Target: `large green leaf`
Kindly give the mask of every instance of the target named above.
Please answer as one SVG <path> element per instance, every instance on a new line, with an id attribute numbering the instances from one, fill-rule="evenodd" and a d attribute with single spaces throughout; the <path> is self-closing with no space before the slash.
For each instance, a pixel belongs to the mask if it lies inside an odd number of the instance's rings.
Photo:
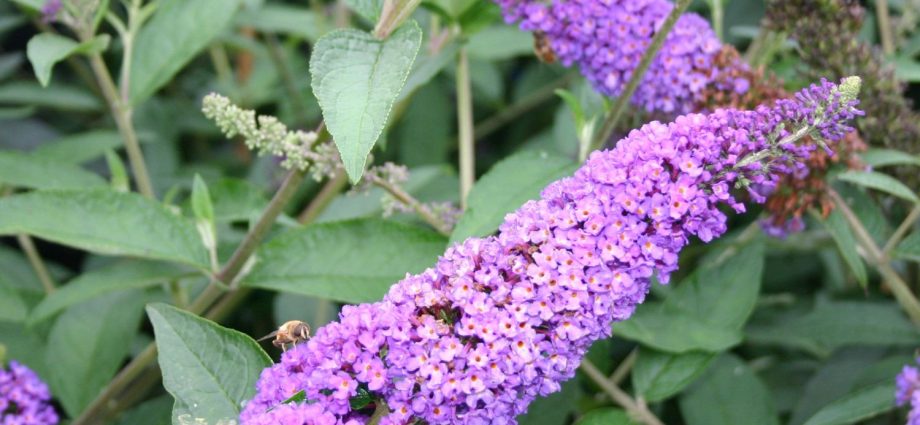
<path id="1" fill-rule="evenodd" d="M 778 425 L 779 423 L 768 389 L 747 365 L 734 355 L 726 354 L 717 361 L 703 379 L 691 388 L 680 400 L 680 408 L 687 425 Z"/>
<path id="2" fill-rule="evenodd" d="M 116 130 L 92 130 L 88 132 L 65 136 L 50 143 L 41 145 L 31 152 L 33 156 L 55 161 L 60 164 L 80 164 L 103 156 L 106 151 L 116 149 L 122 145 L 122 139 Z"/>
<path id="3" fill-rule="evenodd" d="M 330 29 L 324 17 L 306 8 L 272 3 L 268 3 L 257 9 L 243 11 L 237 20 L 238 24 L 251 27 L 263 32 L 274 33 L 281 33 L 301 37 L 310 42 L 315 42 Z"/>
<path id="4" fill-rule="evenodd" d="M 421 43 L 422 33 L 417 23 L 410 21 L 402 26 L 385 40 L 379 40 L 365 32 L 352 29 L 337 30 L 322 37 L 314 47 L 310 65 L 314 93 L 322 109 L 326 124 L 335 141 L 347 173 L 352 182 L 357 182 L 362 176 L 368 155 L 383 131 L 393 104 L 405 84 Z"/>
<path id="5" fill-rule="evenodd" d="M 106 187 L 106 182 L 101 177 L 83 169 L 78 166 L 33 155 L 11 151 L 0 151 L 0 183 L 20 187 L 39 189 L 73 189 Z"/>
<path id="6" fill-rule="evenodd" d="M 42 86 L 47 86 L 50 81 L 53 68 L 57 63 L 74 54 L 102 50 L 108 45 L 109 36 L 101 36 L 83 43 L 79 43 L 69 38 L 53 33 L 41 33 L 32 37 L 27 45 L 27 54 L 37 78 Z"/>
<path id="7" fill-rule="evenodd" d="M 863 377 L 870 365 L 879 365 L 886 351 L 886 347 L 847 347 L 835 351 L 832 356 L 822 362 L 820 368 L 809 376 L 807 382 L 803 385 L 802 392 L 797 398 L 788 425 L 801 425 L 823 408 L 851 393 L 866 387 L 856 385 Z M 893 371 L 885 376 L 885 381 L 890 381 L 897 372 Z"/>
<path id="8" fill-rule="evenodd" d="M 173 420 L 186 415 L 213 424 L 237 420 L 243 403 L 255 394 L 255 384 L 262 370 L 272 364 L 271 360 L 253 339 L 239 332 L 224 328 L 212 322 L 165 304 L 156 303 L 147 306 L 147 312 L 154 328 L 160 366 L 163 376 L 163 385 L 176 401 L 173 413 Z"/>
<path id="9" fill-rule="evenodd" d="M 528 407 L 527 412 L 521 415 L 516 418 L 520 425 L 558 425 L 568 423 L 567 420 L 570 415 L 577 410 L 578 401 L 583 394 L 577 379 L 572 379 L 562 383 L 560 391 L 545 397 L 536 398 Z"/>
<path id="10" fill-rule="evenodd" d="M 821 302 L 810 313 L 777 319 L 774 323 L 753 325 L 746 330 L 746 340 L 750 343 L 785 346 L 805 350 L 814 354 L 823 356 L 840 347 L 851 345 L 890 345 L 913 346 L 920 340 L 920 334 L 894 303 L 886 302 Z"/>
<path id="11" fill-rule="evenodd" d="M 171 264 L 157 262 L 136 260 L 124 260 L 104 267 L 83 273 L 43 299 L 33 310 L 29 318 L 31 324 L 46 320 L 69 306 L 114 292 L 147 287 L 188 275 L 189 272 Z"/>
<path id="12" fill-rule="evenodd" d="M 435 232 L 395 222 L 376 219 L 360 219 L 320 224 L 289 232 L 263 246 L 256 254 L 258 260 L 254 268 L 244 281 L 243 285 L 321 297 L 349 303 L 357 303 L 378 300 L 392 284 L 405 277 L 406 273 L 416 273 L 434 265 L 435 261 L 445 248 L 446 239 Z"/>
<path id="13" fill-rule="evenodd" d="M 869 166 L 876 168 L 894 165 L 909 165 L 920 166 L 920 156 L 912 155 L 898 150 L 878 148 L 872 148 L 867 151 L 860 154 L 860 159 Z"/>
<path id="14" fill-rule="evenodd" d="M 649 347 L 674 353 L 681 353 L 698 350 L 716 352 L 725 350 L 740 343 L 743 336 L 740 331 L 716 324 L 707 323 L 695 317 L 677 312 L 670 312 L 659 309 L 653 309 L 658 305 L 647 305 L 646 308 L 639 308 L 631 318 L 614 326 L 614 333 L 618 336 L 628 339 L 637 341 Z"/>
<path id="15" fill-rule="evenodd" d="M 867 171 L 848 171 L 838 175 L 838 179 L 877 190 L 902 198 L 911 202 L 918 203 L 920 199 L 913 191 L 904 184 L 894 178 L 882 173 Z"/>
<path id="16" fill-rule="evenodd" d="M 46 365 L 45 358 L 47 334 L 44 330 L 28 327 L 23 324 L 17 323 L 13 323 L 0 320 L 0 344 L 4 344 L 7 350 L 6 357 L 7 360 L 14 359 L 34 370 L 41 377 L 47 381 L 49 377 L 48 367 Z"/>
<path id="17" fill-rule="evenodd" d="M 623 409 L 608 407 L 595 409 L 588 412 L 577 421 L 574 425 L 635 425 L 637 422 L 632 421 L 627 413 Z"/>
<path id="18" fill-rule="evenodd" d="M 894 255 L 900 258 L 908 259 L 914 261 L 920 262 L 920 231 L 915 231 L 900 242 L 894 250 Z"/>
<path id="19" fill-rule="evenodd" d="M 52 392 L 71 417 L 76 417 L 91 402 L 114 375 L 128 353 L 143 312 L 144 297 L 142 291 L 132 290 L 96 298 L 86 303 L 73 306 L 58 318 L 50 334 L 46 356 L 46 362 L 50 372 Z"/>
<path id="20" fill-rule="evenodd" d="M 174 403 L 170 396 L 165 394 L 156 398 L 149 400 L 126 412 L 122 415 L 116 425 L 169 425 L 172 423 L 171 418 L 171 412 Z"/>
<path id="21" fill-rule="evenodd" d="M 470 237 L 480 237 L 495 232 L 507 214 L 517 209 L 527 201 L 538 198 L 542 189 L 550 183 L 560 178 L 572 174 L 579 166 L 568 158 L 543 152 L 525 151 L 509 157 L 498 163 L 475 184 L 468 197 L 468 208 L 459 221 L 451 236 L 451 242 L 458 242 Z"/>
<path id="22" fill-rule="evenodd" d="M 175 215 L 162 205 L 133 193 L 123 193 L 104 190 L 77 191 L 73 190 L 54 190 L 28 193 L 0 199 L 0 235 L 25 233 L 60 243 L 103 254 L 121 255 L 178 262 L 204 269 L 209 269 L 208 255 L 192 222 Z"/>
<path id="23" fill-rule="evenodd" d="M 28 314 L 29 307 L 27 303 L 6 276 L 0 276 L 0 321 L 4 321 L 18 323 L 24 321 Z"/>
<path id="24" fill-rule="evenodd" d="M 856 249 L 856 242 L 853 233 L 842 214 L 837 210 L 833 210 L 824 223 L 835 242 L 842 257 L 847 264 L 861 286 L 865 287 L 868 282 L 868 277 L 866 269 Z"/>
<path id="25" fill-rule="evenodd" d="M 807 425 L 844 425 L 856 423 L 894 409 L 895 403 L 895 387 L 892 381 L 861 389 L 845 396 L 824 407 L 804 424 Z"/>
<path id="26" fill-rule="evenodd" d="M 138 35 L 131 60 L 130 102 L 135 105 L 147 98 L 172 79 L 175 74 L 181 69 L 225 29 L 230 23 L 240 4 L 240 0 L 161 0 L 153 17 L 142 29 Z"/>
<path id="27" fill-rule="evenodd" d="M 0 85 L 0 104 L 26 105 L 49 108 L 71 112 L 95 112 L 101 110 L 103 105 L 99 99 L 86 89 L 56 83 L 46 87 L 41 86 L 36 82 L 15 81 Z"/>
<path id="28" fill-rule="evenodd" d="M 678 354 L 667 353 L 645 348 L 641 348 L 632 375 L 632 380 L 635 391 L 647 401 L 654 402 L 663 400 L 681 391 L 689 385 L 706 370 L 717 354 L 707 352 L 695 351 Z"/>
<path id="29" fill-rule="evenodd" d="M 762 279 L 764 256 L 764 239 L 759 237 L 739 247 L 731 246 L 711 257 L 717 262 L 703 265 L 668 295 L 664 302 L 649 303 L 639 306 L 633 317 L 614 326 L 614 332 L 620 336 L 638 341 L 650 347 L 669 352 L 680 353 L 697 350 L 716 352 L 721 351 L 740 342 L 742 337 L 741 329 L 754 308 Z"/>

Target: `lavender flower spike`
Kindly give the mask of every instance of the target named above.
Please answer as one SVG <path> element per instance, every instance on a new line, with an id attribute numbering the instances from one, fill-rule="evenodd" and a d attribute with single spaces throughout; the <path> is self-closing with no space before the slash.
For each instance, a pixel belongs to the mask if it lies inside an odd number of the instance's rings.
<path id="1" fill-rule="evenodd" d="M 48 386 L 31 370 L 15 361 L 11 361 L 7 369 L 0 369 L 0 424 L 33 425 L 54 425 L 58 423 L 59 418 L 50 403 L 51 396 Z"/>
<path id="2" fill-rule="evenodd" d="M 653 274 L 663 282 L 678 268 L 678 254 L 694 235 L 707 242 L 726 232 L 726 217 L 717 207 L 723 203 L 742 213 L 746 208 L 731 188 L 744 189 L 757 201 L 769 192 L 781 174 L 799 172 L 801 161 L 811 148 L 797 146 L 794 140 L 808 134 L 833 142 L 849 131 L 848 121 L 860 112 L 855 109 L 859 78 L 851 78 L 839 86 L 824 81 L 771 108 L 762 107 L 754 111 L 718 110 L 709 115 L 690 114 L 667 124 L 653 122 L 633 131 L 612 150 L 593 153 L 575 175 L 550 184 L 542 193 L 542 199 L 529 202 L 507 217 L 495 237 L 469 239 L 448 249 L 434 267 L 396 283 L 381 302 L 344 307 L 339 321 L 320 328 L 310 341 L 284 353 L 280 363 L 262 371 L 256 397 L 245 406 L 240 422 L 247 425 L 409 424 L 418 421 L 434 424 L 512 424 L 534 399 L 558 391 L 562 382 L 571 378 L 592 342 L 610 336 L 612 322 L 626 320 L 646 297 Z M 304 401 L 289 401 L 302 391 Z"/>
<path id="3" fill-rule="evenodd" d="M 911 405 L 911 409 L 908 415 L 907 425 L 920 425 L 920 372 L 916 366 L 905 365 L 900 373 L 896 378 L 896 402 L 898 406 L 903 406 L 909 403 Z"/>

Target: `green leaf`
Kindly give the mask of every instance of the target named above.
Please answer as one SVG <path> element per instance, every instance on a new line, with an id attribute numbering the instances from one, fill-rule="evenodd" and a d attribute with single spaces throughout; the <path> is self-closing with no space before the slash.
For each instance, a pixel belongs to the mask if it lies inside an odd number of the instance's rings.
<path id="1" fill-rule="evenodd" d="M 920 156 L 912 155 L 898 150 L 878 148 L 872 148 L 867 151 L 859 154 L 860 159 L 869 166 L 876 168 L 894 165 L 907 165 L 920 166 Z"/>
<path id="2" fill-rule="evenodd" d="M 804 425 L 843 425 L 852 424 L 878 415 L 894 409 L 895 405 L 895 387 L 893 383 L 889 382 L 858 390 L 845 396 L 824 407 L 808 420 Z"/>
<path id="3" fill-rule="evenodd" d="M 357 388 L 356 395 L 351 397 L 349 400 L 349 404 L 352 410 L 360 410 L 364 408 L 374 401 L 373 395 L 365 387 L 361 386 Z"/>
<path id="4" fill-rule="evenodd" d="M 43 380 L 47 381 L 49 377 L 48 368 L 45 361 L 46 343 L 47 336 L 41 331 L 37 329 L 27 327 L 22 324 L 9 322 L 0 320 L 0 343 L 6 345 L 7 353 L 6 360 L 15 359 L 24 364 L 35 371 Z"/>
<path id="5" fill-rule="evenodd" d="M 717 361 L 703 379 L 691 388 L 680 400 L 680 408 L 687 425 L 778 425 L 779 421 L 767 388 L 748 366 L 733 354 L 726 354 Z"/>
<path id="6" fill-rule="evenodd" d="M 201 242 L 193 223 L 175 215 L 162 205 L 133 193 L 122 193 L 105 190 L 76 191 L 72 190 L 55 190 L 28 193 L 0 199 L 0 234 L 5 235 L 24 233 L 101 254 L 121 255 L 178 262 L 205 270 L 209 269 L 208 255 Z"/>
<path id="7" fill-rule="evenodd" d="M 681 391 L 696 380 L 708 367 L 717 354 L 698 351 L 693 351 L 680 354 L 674 354 L 662 352 L 642 347 L 632 373 L 633 386 L 636 392 L 649 402 L 661 401 Z"/>
<path id="8" fill-rule="evenodd" d="M 741 329 L 755 306 L 762 278 L 764 255 L 764 242 L 761 236 L 745 245 L 728 247 L 711 256 L 716 262 L 705 264 L 674 289 L 662 303 L 647 303 L 638 307 L 632 318 L 614 325 L 614 333 L 626 338 L 636 340 L 650 347 L 674 353 L 680 353 L 697 350 L 718 352 L 739 343 L 742 338 Z"/>
<path id="9" fill-rule="evenodd" d="M 626 412 L 618 408 L 605 407 L 603 408 L 595 409 L 588 412 L 577 421 L 576 420 L 575 425 L 637 425 L 637 423 L 632 421 Z"/>
<path id="10" fill-rule="evenodd" d="M 881 191 L 901 198 L 916 203 L 920 202 L 920 198 L 909 188 L 904 184 L 894 178 L 884 174 L 875 172 L 857 171 L 848 171 L 838 175 L 838 179 Z"/>
<path id="11" fill-rule="evenodd" d="M 578 400 L 581 398 L 582 394 L 578 380 L 571 379 L 562 383 L 560 391 L 545 397 L 539 397 L 528 407 L 527 412 L 517 417 L 517 420 L 520 425 L 557 425 L 568 423 L 567 419 L 573 412 L 577 411 Z"/>
<path id="12" fill-rule="evenodd" d="M 58 318 L 50 334 L 46 356 L 46 362 L 51 374 L 50 384 L 53 393 L 71 417 L 77 417 L 99 393 L 118 370 L 123 359 L 128 353 L 142 316 L 144 300 L 143 292 L 132 290 L 96 298 L 86 303 L 73 306 Z"/>
<path id="13" fill-rule="evenodd" d="M 246 9 L 238 16 L 237 25 L 251 27 L 261 32 L 286 34 L 303 38 L 311 43 L 315 42 L 330 29 L 328 22 L 322 17 L 309 9 L 281 4 L 269 3 L 257 9 Z"/>
<path id="14" fill-rule="evenodd" d="M 887 348 L 883 347 L 845 347 L 834 352 L 832 356 L 825 360 L 815 372 L 811 374 L 807 382 L 803 385 L 802 392 L 796 399 L 790 420 L 788 425 L 802 425 L 824 407 L 853 392 L 866 387 L 857 385 L 866 373 L 880 363 Z M 883 380 L 888 381 L 898 372 L 894 370 L 884 376 Z M 869 387 L 882 381 L 869 382 Z M 900 368 L 904 363 L 900 363 L 896 366 Z"/>
<path id="15" fill-rule="evenodd" d="M 272 364 L 271 360 L 252 338 L 166 304 L 156 303 L 147 306 L 147 313 L 154 327 L 159 363 L 163 376 L 163 385 L 176 401 L 172 420 L 187 416 L 213 424 L 228 420 L 235 421 L 239 416 L 242 404 L 255 394 L 255 384 L 262 370 Z"/>
<path id="16" fill-rule="evenodd" d="M 0 275 L 0 321 L 19 323 L 24 321 L 28 314 L 29 307 L 12 283 L 9 282 L 7 277 Z"/>
<path id="17" fill-rule="evenodd" d="M 916 61 L 909 57 L 900 56 L 895 59 L 895 72 L 898 79 L 907 82 L 916 82 L 920 81 L 920 62 Z"/>
<path id="18" fill-rule="evenodd" d="M 213 204 L 215 221 L 229 222 L 236 221 L 247 221 L 260 214 L 268 202 L 263 192 L 258 188 L 245 180 L 233 179 L 228 178 L 220 180 L 208 186 Z"/>
<path id="19" fill-rule="evenodd" d="M 534 42 L 532 34 L 510 26 L 494 26 L 483 30 L 471 36 L 466 46 L 470 57 L 493 61 L 510 59 L 521 56 L 528 56 L 533 54 Z"/>
<path id="20" fill-rule="evenodd" d="M 825 356 L 840 347 L 852 345 L 871 346 L 883 346 L 887 345 L 908 346 L 916 345 L 920 334 L 894 303 L 864 302 L 822 302 L 817 305 L 813 311 L 803 315 L 794 315 L 777 319 L 772 323 L 760 323 L 749 327 L 746 331 L 746 341 L 755 344 L 776 345 L 801 349 L 820 356 Z"/>
<path id="21" fill-rule="evenodd" d="M 469 237 L 481 237 L 495 232 L 504 219 L 505 215 L 521 207 L 526 201 L 538 198 L 542 189 L 550 183 L 564 176 L 571 175 L 579 166 L 570 159 L 565 157 L 544 152 L 524 151 L 511 156 L 494 165 L 490 170 L 477 181 L 468 197 L 468 208 L 457 224 L 451 236 L 451 243 L 462 241 Z"/>
<path id="22" fill-rule="evenodd" d="M 713 324 L 706 323 L 692 316 L 675 312 L 662 313 L 661 311 L 648 308 L 639 308 L 631 318 L 614 326 L 614 334 L 624 338 L 637 341 L 647 346 L 660 350 L 676 353 L 682 353 L 697 350 L 716 352 L 722 351 L 739 344 L 742 340 L 742 335 L 740 331 Z"/>
<path id="23" fill-rule="evenodd" d="M 95 112 L 101 110 L 103 105 L 97 97 L 85 89 L 61 84 L 52 84 L 44 88 L 36 82 L 24 81 L 15 81 L 0 86 L 0 104 L 10 103 L 18 105 L 27 105 L 74 112 Z"/>
<path id="24" fill-rule="evenodd" d="M 196 218 L 209 223 L 213 226 L 214 220 L 215 218 L 214 209 L 208 188 L 206 184 L 200 175 L 196 174 L 193 181 L 193 186 L 191 200 L 192 209 Z"/>
<path id="25" fill-rule="evenodd" d="M 110 185 L 112 189 L 118 192 L 130 192 L 130 185 L 126 169 L 120 157 L 115 152 L 110 150 L 105 153 L 105 157 L 110 176 Z"/>
<path id="26" fill-rule="evenodd" d="M 240 0 L 161 0 L 153 17 L 141 30 L 137 37 L 131 62 L 132 74 L 130 88 L 130 102 L 135 105 L 144 100 L 172 79 L 175 74 L 208 45 L 229 25 L 240 4 Z"/>
<path id="27" fill-rule="evenodd" d="M 913 261 L 920 262 L 920 231 L 915 231 L 900 242 L 895 249 L 893 253 L 897 258 L 907 259 Z"/>
<path id="28" fill-rule="evenodd" d="M 281 235 L 264 246 L 256 253 L 258 261 L 242 285 L 326 298 L 349 303 L 373 302 L 383 296 L 392 284 L 404 278 L 407 273 L 417 273 L 433 265 L 445 248 L 446 240 L 435 232 L 395 222 L 376 219 L 361 219 L 313 225 Z"/>
<path id="29" fill-rule="evenodd" d="M 310 64 L 314 93 L 321 107 L 325 121 L 340 153 L 346 172 L 353 183 L 359 181 L 364 171 L 368 155 L 383 131 L 393 104 L 405 84 L 421 43 L 422 34 L 418 24 L 413 21 L 403 25 L 385 40 L 379 40 L 367 33 L 352 29 L 337 30 L 324 36 L 315 44 Z"/>
<path id="30" fill-rule="evenodd" d="M 496 3 L 479 1 L 473 1 L 470 7 L 462 11 L 458 19 L 460 25 L 462 29 L 463 34 L 472 35 L 500 20 L 502 15 L 501 9 Z M 465 0 L 459 2 L 455 0 L 453 4 L 461 3 Z"/>
<path id="31" fill-rule="evenodd" d="M 856 249 L 857 245 L 853 234 L 846 220 L 838 210 L 834 210 L 823 222 L 834 240 L 842 257 L 847 264 L 861 286 L 865 288 L 868 282 L 868 277 L 866 269 Z"/>
<path id="32" fill-rule="evenodd" d="M 41 301 L 33 310 L 29 318 L 29 323 L 33 325 L 51 317 L 60 311 L 73 305 L 115 292 L 148 287 L 190 275 L 188 271 L 167 263 L 135 260 L 123 260 L 101 268 L 85 272 L 67 283 Z"/>
<path id="33" fill-rule="evenodd" d="M 163 395 L 149 400 L 126 412 L 120 418 L 116 425 L 171 425 L 171 411 L 174 402 L 169 395 Z"/>
<path id="34" fill-rule="evenodd" d="M 88 132 L 65 136 L 50 143 L 42 144 L 30 153 L 34 156 L 67 164 L 81 164 L 102 156 L 109 150 L 116 149 L 122 145 L 122 139 L 116 130 L 92 130 Z"/>
<path id="35" fill-rule="evenodd" d="M 79 43 L 69 38 L 53 33 L 41 33 L 32 37 L 27 44 L 27 56 L 40 83 L 44 87 L 48 86 L 54 66 L 59 62 L 74 54 L 89 52 L 98 52 L 104 50 L 108 45 L 110 38 L 106 35 L 98 36 L 92 40 L 83 43 Z"/>
<path id="36" fill-rule="evenodd" d="M 103 187 L 107 184 L 101 177 L 77 166 L 48 159 L 33 155 L 6 150 L 8 151 L 0 151 L 0 183 L 20 187 L 38 189 L 70 189 Z"/>
<path id="37" fill-rule="evenodd" d="M 346 4 L 360 16 L 370 23 L 376 23 L 382 10 L 383 0 L 346 0 Z"/>

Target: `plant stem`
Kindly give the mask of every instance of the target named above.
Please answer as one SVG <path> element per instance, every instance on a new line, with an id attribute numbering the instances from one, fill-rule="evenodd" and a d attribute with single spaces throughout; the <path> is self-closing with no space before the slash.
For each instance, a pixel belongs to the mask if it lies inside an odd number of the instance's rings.
<path id="1" fill-rule="evenodd" d="M 390 411 L 385 401 L 381 400 L 376 400 L 376 406 L 375 410 L 372 415 L 368 420 L 367 425 L 378 425 L 383 418 L 389 415 Z"/>
<path id="2" fill-rule="evenodd" d="M 289 172 L 281 186 L 266 208 L 257 222 L 249 231 L 230 259 L 214 277 L 215 281 L 232 284 L 255 249 L 268 232 L 288 201 L 292 198 L 305 175 L 303 171 L 296 169 Z M 107 405 L 110 399 L 132 385 L 135 378 L 156 359 L 156 342 L 149 344 L 142 353 L 135 357 L 108 385 L 103 391 L 71 425 L 86 425 L 97 422 L 96 418 Z M 222 292 L 219 285 L 211 282 L 188 309 L 191 313 L 202 314 L 219 298 Z"/>
<path id="3" fill-rule="evenodd" d="M 690 4 L 692 0 L 677 0 L 672 10 L 658 31 L 653 38 L 651 43 L 644 53 L 638 65 L 634 70 L 623 92 L 615 101 L 607 115 L 601 130 L 597 135 L 589 149 L 593 151 L 601 148 L 607 143 L 637 88 L 653 60 L 662 47 L 665 40 L 681 15 Z"/>
<path id="4" fill-rule="evenodd" d="M 715 34 L 720 41 L 724 41 L 724 0 L 710 0 L 712 24 Z"/>
<path id="5" fill-rule="evenodd" d="M 339 169 L 336 173 L 333 178 L 329 179 L 314 199 L 299 215 L 298 220 L 301 224 L 309 223 L 315 220 L 319 215 L 332 201 L 347 184 L 347 177 L 343 170 Z"/>
<path id="6" fill-rule="evenodd" d="M 894 55 L 895 51 L 893 31 L 890 19 L 890 14 L 887 0 L 876 0 L 875 3 L 880 37 L 883 51 L 887 57 L 891 57 Z"/>
<path id="7" fill-rule="evenodd" d="M 609 395 L 612 400 L 627 410 L 633 419 L 637 420 L 647 425 L 665 425 L 653 413 L 648 410 L 644 403 L 640 403 L 635 400 L 628 394 L 611 381 L 589 360 L 586 357 L 581 364 L 581 370 L 605 392 Z"/>
<path id="8" fill-rule="evenodd" d="M 475 146 L 473 117 L 472 94 L 468 55 L 466 48 L 462 47 L 459 52 L 456 76 L 457 105 L 459 138 L 459 157 L 461 208 L 466 211 L 467 205 L 467 198 L 475 179 Z"/>
<path id="9" fill-rule="evenodd" d="M 891 253 L 897 245 L 912 227 L 920 216 L 920 204 L 914 205 L 914 207 L 892 235 L 886 243 L 882 251 L 883 255 L 889 257 Z"/>
<path id="10" fill-rule="evenodd" d="M 920 326 L 920 303 L 907 284 L 892 267 L 889 259 L 876 245 L 872 237 L 856 215 L 849 207 L 845 200 L 834 189 L 828 189 L 828 193 L 850 226 L 863 250 L 863 255 L 869 263 L 876 267 L 898 302 L 915 324 Z"/>
<path id="11" fill-rule="evenodd" d="M 618 385 L 628 376 L 636 361 L 638 356 L 638 348 L 634 348 L 627 356 L 617 367 L 609 379 L 613 383 Z"/>
<path id="12" fill-rule="evenodd" d="M 498 113 L 486 119 L 475 125 L 474 140 L 480 140 L 503 126 L 555 97 L 555 91 L 560 88 L 567 86 L 577 74 L 573 73 L 568 73 L 555 81 L 532 93 L 520 101 L 500 110 Z"/>
<path id="13" fill-rule="evenodd" d="M 139 192 L 144 196 L 151 199 L 155 199 L 155 193 L 145 164 L 144 159 L 132 121 L 132 110 L 127 99 L 121 99 L 117 88 L 105 63 L 99 53 L 94 53 L 89 56 L 91 67 L 113 116 L 118 130 L 124 141 L 130 164 Z M 82 37 L 85 43 L 93 37 Z"/>
<path id="14" fill-rule="evenodd" d="M 373 184 L 383 189 L 400 202 L 410 207 L 427 223 L 443 235 L 449 236 L 451 232 L 450 226 L 442 220 L 427 207 L 401 188 L 377 176 L 369 176 Z"/>
<path id="15" fill-rule="evenodd" d="M 42 258 L 38 252 L 32 238 L 26 234 L 20 234 L 16 237 L 21 248 L 25 253 L 31 265 L 42 285 L 46 294 L 52 293 L 56 290 L 56 286 Z"/>

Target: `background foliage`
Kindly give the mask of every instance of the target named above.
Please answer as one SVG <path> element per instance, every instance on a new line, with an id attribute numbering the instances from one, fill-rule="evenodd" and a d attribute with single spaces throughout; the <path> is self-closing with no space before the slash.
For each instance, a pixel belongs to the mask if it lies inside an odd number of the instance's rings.
<path id="1" fill-rule="evenodd" d="M 98 14 L 86 18 L 91 31 L 75 35 L 62 24 L 41 20 L 42 0 L 0 1 L 0 236 L 0 341 L 7 355 L 35 369 L 51 387 L 60 411 L 74 423 L 164 424 L 185 419 L 235 417 L 243 401 L 252 396 L 259 371 L 280 352 L 252 341 L 291 319 L 305 320 L 315 328 L 335 318 L 340 304 L 378 300 L 393 282 L 432 265 L 449 243 L 494 232 L 506 214 L 537 195 L 547 183 L 574 172 L 585 118 L 603 112 L 604 103 L 573 70 L 535 60 L 531 35 L 502 23 L 498 9 L 489 1 L 430 0 L 384 41 L 373 36 L 382 1 L 160 0 L 151 3 L 102 1 L 99 10 L 111 10 L 118 22 Z M 597 344 L 589 356 L 606 381 L 588 372 L 563 386 L 563 391 L 537 403 L 520 420 L 524 425 L 632 423 L 602 382 L 617 384 L 666 423 L 686 425 L 903 423 L 904 412 L 894 410 L 894 376 L 920 343 L 917 323 L 904 313 L 905 297 L 882 283 L 896 272 L 913 292 L 920 290 L 920 232 L 900 224 L 918 204 L 917 188 L 885 175 L 893 166 L 918 168 L 918 154 L 873 147 L 863 157 L 875 172 L 835 172 L 832 183 L 853 210 L 809 217 L 807 230 L 783 240 L 761 236 L 753 213 L 734 219 L 734 237 L 687 249 L 673 284 L 658 287 L 633 318 L 614 327 L 614 338 Z M 210 92 L 222 93 L 243 107 L 274 115 L 293 129 L 312 129 L 323 118 L 338 147 L 346 172 L 327 180 L 291 185 L 277 159 L 252 154 L 239 140 L 227 140 L 200 111 L 201 99 Z M 344 193 L 369 165 L 390 161 L 408 166 L 411 177 L 398 188 L 417 203 L 461 203 L 458 137 L 475 139 L 475 183 L 453 230 L 443 233 L 412 206 L 390 215 L 395 192 L 381 183 L 362 193 Z M 920 77 L 920 3 L 891 0 L 895 39 L 888 60 L 916 99 Z M 744 51 L 759 32 L 766 5 L 754 0 L 694 2 L 691 9 L 717 20 L 726 40 Z M 811 81 L 795 42 L 780 40 L 764 64 L 793 90 Z M 250 250 L 256 260 L 234 262 L 280 188 L 291 192 Z M 860 40 L 878 45 L 877 4 L 869 2 Z M 132 136 L 140 144 L 151 186 L 144 189 L 130 148 L 122 142 Z M 471 86 L 473 134 L 463 135 L 464 80 Z M 646 117 L 631 113 L 621 131 L 641 124 Z M 885 244 L 900 226 L 906 238 L 893 247 Z M 866 251 L 869 243 L 888 249 L 883 258 Z M 102 68 L 111 70 L 110 85 L 98 78 Z"/>

